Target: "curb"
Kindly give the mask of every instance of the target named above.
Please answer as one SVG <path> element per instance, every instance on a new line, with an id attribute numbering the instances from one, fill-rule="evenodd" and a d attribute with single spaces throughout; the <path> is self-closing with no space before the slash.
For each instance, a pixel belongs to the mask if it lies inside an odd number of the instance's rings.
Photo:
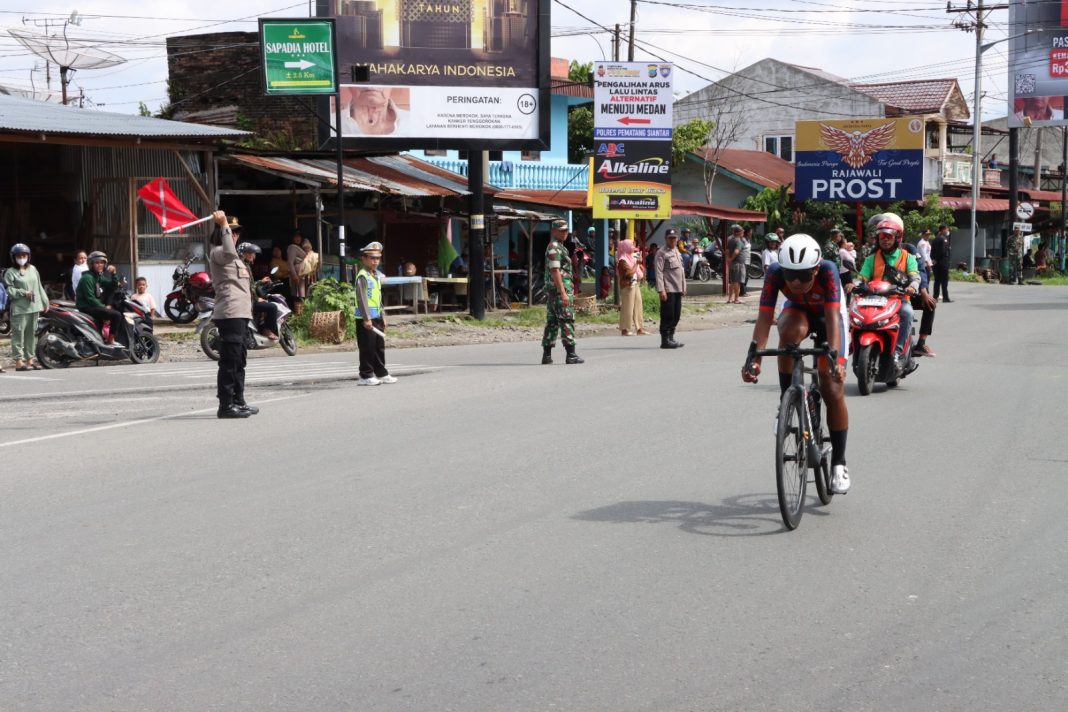
<path id="1" fill-rule="evenodd" d="M 128 388 L 112 389 L 105 392 L 98 390 L 69 391 L 50 393 L 36 393 L 9 395 L 0 395 L 0 403 L 68 399 L 84 397 L 97 397 L 111 395 L 130 395 L 150 393 L 161 393 L 202 390 L 214 390 L 217 384 L 211 380 L 207 382 L 158 386 L 143 386 Z M 359 375 L 355 371 L 350 375 L 325 376 L 313 375 L 307 376 L 293 375 L 265 377 L 261 379 L 253 377 L 246 380 L 246 387 L 253 388 L 287 385 L 314 385 L 318 383 L 335 383 L 359 380 Z M 410 369 L 399 369 L 391 374 L 404 377 L 433 373 L 445 367 L 423 367 Z"/>

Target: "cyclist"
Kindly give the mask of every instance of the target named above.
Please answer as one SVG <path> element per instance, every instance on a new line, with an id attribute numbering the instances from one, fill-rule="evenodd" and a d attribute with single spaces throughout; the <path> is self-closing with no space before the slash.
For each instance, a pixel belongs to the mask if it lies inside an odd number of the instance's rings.
<path id="1" fill-rule="evenodd" d="M 905 361 L 904 347 L 912 328 L 913 316 L 911 297 L 917 293 L 920 285 L 920 277 L 916 259 L 912 254 L 901 248 L 904 229 L 903 222 L 899 216 L 893 213 L 882 213 L 875 225 L 875 232 L 877 239 L 877 250 L 867 257 L 859 272 L 856 287 L 862 294 L 868 281 L 886 281 L 904 289 L 908 299 L 902 300 L 900 312 L 900 328 L 895 346 L 894 359 L 895 368 L 900 371 Z"/>
<path id="2" fill-rule="evenodd" d="M 786 238 L 779 251 L 778 263 L 769 267 L 761 294 L 759 313 L 753 332 L 753 349 L 765 349 L 772 324 L 776 323 L 779 331 L 779 348 L 800 345 L 807 335 L 815 334 L 819 342 L 826 342 L 837 350 L 837 361 L 832 365 L 827 358 L 821 358 L 819 364 L 821 395 L 827 406 L 827 420 L 832 448 L 832 492 L 843 495 L 849 490 L 850 480 L 845 456 L 848 428 L 848 412 L 844 397 L 845 366 L 848 359 L 848 343 L 846 314 L 837 265 L 833 262 L 822 259 L 822 251 L 815 239 L 805 234 L 796 234 Z M 790 386 L 792 380 L 793 358 L 780 355 L 778 362 L 780 398 Z M 756 357 L 742 371 L 743 382 L 755 382 L 760 373 L 761 357 Z M 783 308 L 776 322 L 774 312 L 780 291 L 784 297 Z"/>

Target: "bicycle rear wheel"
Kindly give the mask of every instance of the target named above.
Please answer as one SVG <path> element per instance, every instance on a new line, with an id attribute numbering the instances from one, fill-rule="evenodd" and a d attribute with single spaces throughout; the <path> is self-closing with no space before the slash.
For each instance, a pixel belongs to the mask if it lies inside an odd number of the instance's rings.
<path id="1" fill-rule="evenodd" d="M 776 477 L 779 506 L 783 521 L 788 530 L 793 530 L 800 524 L 807 482 L 807 463 L 803 416 L 801 410 L 803 406 L 802 391 L 796 387 L 792 387 L 782 396 L 778 420 L 776 444 Z"/>

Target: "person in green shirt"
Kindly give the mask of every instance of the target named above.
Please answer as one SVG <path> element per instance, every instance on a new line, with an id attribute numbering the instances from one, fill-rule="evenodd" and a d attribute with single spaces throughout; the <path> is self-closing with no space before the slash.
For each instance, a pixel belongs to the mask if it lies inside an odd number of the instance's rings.
<path id="1" fill-rule="evenodd" d="M 3 283 L 8 293 L 11 327 L 12 356 L 15 360 L 15 371 L 39 370 L 40 366 L 35 360 L 37 322 L 40 313 L 48 311 L 49 301 L 36 268 L 30 263 L 31 249 L 23 243 L 17 243 L 10 249 L 10 255 L 15 265 L 4 273 Z"/>
<path id="2" fill-rule="evenodd" d="M 93 317 L 100 329 L 106 321 L 110 324 L 109 331 L 104 339 L 106 344 L 113 344 L 116 335 L 122 327 L 122 313 L 108 307 L 105 301 L 118 285 L 115 266 L 109 265 L 107 255 L 99 251 L 93 251 L 88 258 L 89 268 L 82 276 L 76 290 L 76 307 L 81 311 Z"/>
<path id="3" fill-rule="evenodd" d="M 904 348 L 911 331 L 913 319 L 913 310 L 910 299 L 917 293 L 920 283 L 920 279 L 916 257 L 901 248 L 904 226 L 900 217 L 892 213 L 883 213 L 875 226 L 878 248 L 875 252 L 866 258 L 859 272 L 858 286 L 862 288 L 868 281 L 885 281 L 903 289 L 908 297 L 901 301 L 900 318 L 900 326 L 895 347 L 895 364 L 899 369 L 904 357 Z"/>

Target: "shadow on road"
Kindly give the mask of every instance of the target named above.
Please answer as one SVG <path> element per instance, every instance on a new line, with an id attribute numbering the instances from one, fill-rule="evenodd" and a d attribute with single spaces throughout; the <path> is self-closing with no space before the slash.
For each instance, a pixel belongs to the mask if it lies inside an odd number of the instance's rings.
<path id="1" fill-rule="evenodd" d="M 685 532 L 709 536 L 762 536 L 786 532 L 781 520 L 776 494 L 749 494 L 728 498 L 717 506 L 698 502 L 672 501 L 638 501 L 624 502 L 578 513 L 571 518 L 584 521 L 620 523 L 660 523 L 673 524 Z M 826 513 L 810 505 L 817 501 L 813 498 L 808 499 L 805 510 L 808 515 L 822 516 Z"/>

